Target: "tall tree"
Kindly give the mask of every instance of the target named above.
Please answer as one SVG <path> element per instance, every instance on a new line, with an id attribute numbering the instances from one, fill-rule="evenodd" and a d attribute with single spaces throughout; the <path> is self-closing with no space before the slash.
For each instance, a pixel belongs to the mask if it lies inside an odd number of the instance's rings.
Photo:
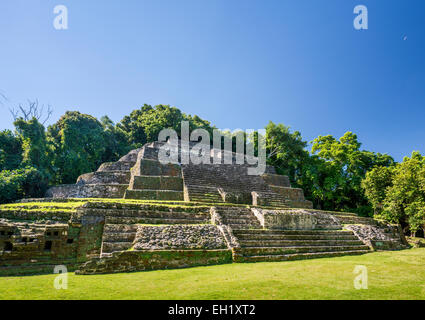
<path id="1" fill-rule="evenodd" d="M 382 213 L 384 202 L 388 188 L 392 186 L 393 175 L 394 171 L 394 167 L 389 167 L 377 166 L 368 172 L 362 182 L 362 187 L 365 192 L 365 194 L 372 206 L 374 210 L 375 215 Z"/>
<path id="2" fill-rule="evenodd" d="M 413 235 L 420 229 L 425 230 L 425 158 L 418 152 L 413 152 L 410 158 L 406 157 L 395 167 L 391 186 L 387 188 L 384 204 L 384 209 L 380 215 L 390 221 L 400 223 L 408 226 Z"/>
<path id="3" fill-rule="evenodd" d="M 0 131 L 0 171 L 5 170 L 13 170 L 19 167 L 22 160 L 22 143 L 20 139 L 14 135 L 12 131 L 8 130 L 3 130 L 5 131 Z"/>
<path id="4" fill-rule="evenodd" d="M 278 173 L 289 176 L 291 182 L 296 183 L 301 173 L 301 169 L 303 165 L 308 158 L 308 153 L 305 149 L 307 144 L 302 138 L 299 131 L 291 132 L 289 127 L 282 124 L 275 124 L 271 121 L 266 127 L 266 146 L 268 157 L 268 163 L 276 168 Z"/>
<path id="5" fill-rule="evenodd" d="M 361 182 L 364 178 L 367 171 L 376 166 L 389 166 L 395 163 L 389 155 L 360 150 L 361 144 L 358 140 L 357 135 L 351 132 L 347 132 L 338 140 L 331 135 L 325 136 L 320 136 L 313 141 L 312 152 L 329 164 L 325 167 L 331 168 L 332 178 L 325 179 L 327 183 L 322 186 L 324 191 L 328 194 L 328 200 L 325 204 L 325 209 L 351 211 L 355 211 L 363 215 L 372 214 L 372 210 L 361 186 Z"/>
<path id="6" fill-rule="evenodd" d="M 59 121 L 48 128 L 48 139 L 52 146 L 53 162 L 55 173 L 55 182 L 65 184 L 74 183 L 79 175 L 96 170 L 102 161 L 102 158 L 106 150 L 106 142 L 103 125 L 97 119 L 92 116 L 75 111 L 67 111 L 59 120 Z"/>
<path id="7" fill-rule="evenodd" d="M 121 130 L 126 136 L 129 144 L 141 146 L 146 143 L 156 141 L 158 138 L 160 131 L 164 129 L 174 129 L 180 137 L 181 133 L 181 121 L 188 121 L 190 130 L 194 130 L 198 128 L 206 129 L 212 135 L 213 128 L 208 121 L 202 119 L 198 116 L 187 115 L 181 112 L 178 108 L 167 105 L 157 105 L 153 107 L 146 104 L 139 109 L 132 111 L 130 115 L 125 117 L 117 124 L 117 128 Z"/>
<path id="8" fill-rule="evenodd" d="M 48 154 L 48 150 L 45 129 L 43 125 L 34 117 L 29 120 L 25 120 L 22 118 L 18 118 L 14 123 L 19 138 L 21 139 L 23 152 L 22 157 L 22 166 L 34 166 L 47 174 L 50 164 Z"/>

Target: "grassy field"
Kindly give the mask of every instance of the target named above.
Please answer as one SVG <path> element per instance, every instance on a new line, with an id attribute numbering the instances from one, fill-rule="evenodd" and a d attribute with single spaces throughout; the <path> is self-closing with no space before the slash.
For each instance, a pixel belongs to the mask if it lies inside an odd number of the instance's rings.
<path id="1" fill-rule="evenodd" d="M 234 264 L 184 269 L 108 275 L 84 276 L 69 275 L 67 290 L 56 290 L 53 286 L 55 275 L 0 278 L 0 299 L 205 299 L 425 299 L 425 248 L 392 252 L 379 252 L 363 255 L 288 262 L 245 264 Z M 355 290 L 353 282 L 355 276 L 353 272 L 356 265 L 365 265 L 368 270 L 368 290 Z"/>

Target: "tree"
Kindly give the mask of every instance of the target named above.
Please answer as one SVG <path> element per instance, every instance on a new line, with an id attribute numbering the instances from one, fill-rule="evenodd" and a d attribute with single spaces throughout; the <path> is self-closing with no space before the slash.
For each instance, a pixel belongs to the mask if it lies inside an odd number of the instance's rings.
<path id="1" fill-rule="evenodd" d="M 106 149 L 106 142 L 103 125 L 97 119 L 89 115 L 83 114 L 77 111 L 68 111 L 60 118 L 58 122 L 48 128 L 48 139 L 52 146 L 51 151 L 53 155 L 53 163 L 55 174 L 54 182 L 64 184 L 74 183 L 79 175 L 96 170 L 101 163 Z"/>
<path id="2" fill-rule="evenodd" d="M 308 153 L 305 149 L 307 144 L 302 138 L 299 131 L 291 132 L 289 127 L 282 124 L 275 125 L 272 121 L 266 127 L 266 145 L 268 161 L 268 164 L 273 165 L 279 174 L 283 174 L 289 176 L 291 182 L 296 183 L 301 173 L 301 167 L 308 157 Z"/>
<path id="3" fill-rule="evenodd" d="M 191 131 L 200 128 L 206 129 L 210 134 L 211 138 L 213 128 L 208 121 L 204 120 L 197 116 L 187 115 L 181 112 L 178 108 L 167 105 L 157 105 L 153 107 L 146 104 L 139 109 L 132 111 L 130 115 L 125 117 L 117 124 L 117 128 L 121 130 L 126 136 L 129 144 L 137 146 L 141 146 L 146 143 L 156 141 L 158 138 L 160 131 L 164 129 L 174 129 L 180 137 L 181 133 L 181 121 L 189 121 L 189 127 Z"/>
<path id="4" fill-rule="evenodd" d="M 394 167 L 389 167 L 378 166 L 367 172 L 365 177 L 362 181 L 362 187 L 365 191 L 365 195 L 368 199 L 372 206 L 374 210 L 374 214 L 378 215 L 382 212 L 383 208 L 383 204 L 386 197 L 387 189 L 392 186 L 393 175 Z"/>
<path id="5" fill-rule="evenodd" d="M 22 166 L 34 166 L 46 174 L 49 170 L 50 164 L 48 156 L 48 149 L 44 126 L 34 117 L 28 121 L 23 118 L 18 118 L 14 123 L 16 128 L 17 136 L 21 139 L 23 153 L 22 154 Z"/>
<path id="6" fill-rule="evenodd" d="M 358 140 L 357 135 L 351 132 L 346 132 L 338 141 L 332 135 L 324 136 L 320 136 L 313 141 L 312 153 L 329 164 L 325 166 L 321 164 L 321 168 L 326 168 L 327 173 L 333 173 L 325 179 L 322 188 L 327 193 L 327 197 L 326 209 L 332 210 L 353 211 L 363 215 L 367 215 L 373 212 L 361 186 L 361 183 L 368 171 L 375 166 L 389 166 L 394 164 L 394 160 L 389 155 L 360 150 L 361 144 Z"/>
<path id="7" fill-rule="evenodd" d="M 4 170 L 0 172 L 0 203 L 6 203 L 15 201 L 24 198 L 38 198 L 44 196 L 47 186 L 47 182 L 42 173 L 40 173 L 36 168 L 28 167 L 17 169 L 18 170 Z"/>
<path id="8" fill-rule="evenodd" d="M 129 144 L 125 132 L 114 124 L 113 121 L 106 116 L 105 116 L 100 119 L 103 129 L 105 137 L 106 146 L 102 158 L 101 162 L 109 162 L 116 161 L 131 150 L 137 148 L 136 146 Z"/>
<path id="9" fill-rule="evenodd" d="M 399 223 L 408 226 L 412 234 L 415 234 L 420 228 L 424 229 L 425 225 L 425 158 L 418 152 L 413 152 L 410 158 L 406 157 L 395 167 L 391 186 L 387 188 L 386 195 L 384 202 L 384 208 L 380 216 L 389 221 Z"/>
<path id="10" fill-rule="evenodd" d="M 21 140 L 17 137 L 9 130 L 0 131 L 0 171 L 5 170 L 12 170 L 18 168 L 22 160 L 22 145 Z"/>
<path id="11" fill-rule="evenodd" d="M 24 106 L 20 103 L 17 108 L 10 108 L 9 110 L 14 120 L 15 121 L 21 118 L 25 121 L 29 121 L 34 118 L 39 121 L 42 125 L 46 125 L 45 124 L 53 113 L 53 108 L 49 105 L 45 106 L 39 104 L 38 100 L 32 101 L 28 100 L 28 106 Z"/>

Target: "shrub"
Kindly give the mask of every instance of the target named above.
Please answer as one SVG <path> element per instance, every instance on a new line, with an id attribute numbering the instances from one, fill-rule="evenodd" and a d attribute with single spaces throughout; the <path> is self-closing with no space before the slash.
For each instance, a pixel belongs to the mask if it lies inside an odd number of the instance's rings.
<path id="1" fill-rule="evenodd" d="M 6 203 L 15 201 L 24 198 L 34 198 L 43 197 L 47 187 L 47 179 L 36 169 L 32 167 L 21 168 L 23 169 L 11 170 L 4 170 L 0 172 L 0 203 Z"/>

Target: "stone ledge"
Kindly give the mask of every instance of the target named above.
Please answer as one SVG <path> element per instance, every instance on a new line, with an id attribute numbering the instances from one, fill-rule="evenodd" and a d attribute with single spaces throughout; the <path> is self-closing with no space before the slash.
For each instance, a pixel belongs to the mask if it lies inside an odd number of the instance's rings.
<path id="1" fill-rule="evenodd" d="M 130 184 L 129 189 L 134 190 L 144 189 L 155 190 L 166 190 L 179 191 L 183 191 L 183 179 L 179 177 L 169 176 L 134 176 Z"/>
<path id="2" fill-rule="evenodd" d="M 184 196 L 183 191 L 163 190 L 126 190 L 124 197 L 126 199 L 150 200 L 159 200 L 178 201 L 182 201 L 184 200 Z"/>
<path id="3" fill-rule="evenodd" d="M 151 251 L 127 251 L 115 252 L 106 257 L 93 259 L 82 265 L 75 273 L 79 275 L 130 272 L 167 269 L 184 268 L 198 266 L 232 263 L 232 250 L 153 250 Z"/>

